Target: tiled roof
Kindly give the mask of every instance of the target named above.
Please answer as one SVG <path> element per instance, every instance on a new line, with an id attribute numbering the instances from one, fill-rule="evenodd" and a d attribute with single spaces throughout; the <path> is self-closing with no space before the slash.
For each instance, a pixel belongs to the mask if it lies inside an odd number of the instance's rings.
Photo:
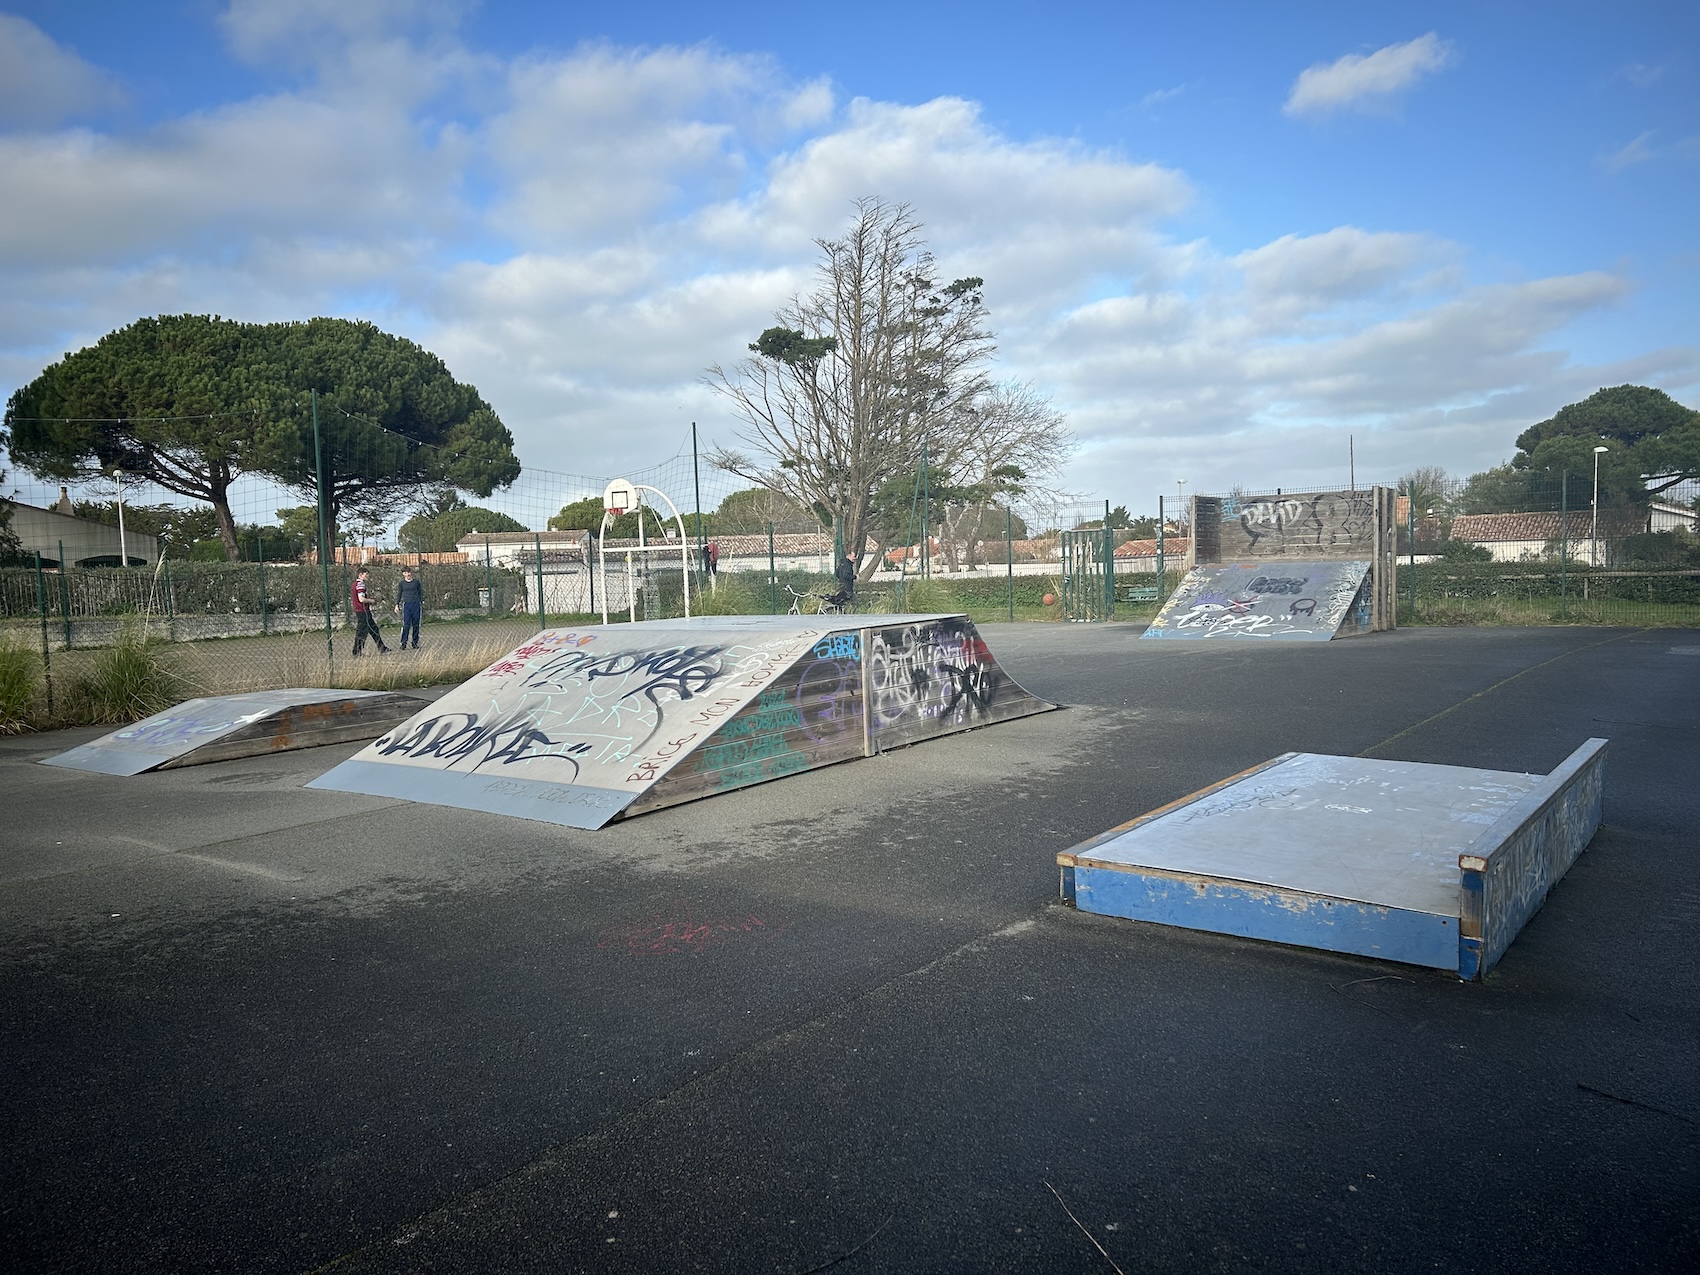
<path id="1" fill-rule="evenodd" d="M 1113 557 L 1119 559 L 1156 558 L 1158 542 L 1154 539 L 1129 541 L 1115 548 Z M 1165 558 L 1186 556 L 1190 547 L 1190 537 L 1166 536 L 1163 542 L 1163 550 Z"/>
<path id="2" fill-rule="evenodd" d="M 1450 532 L 1452 539 L 1481 544 L 1512 542 L 1557 542 L 1560 538 L 1560 512 L 1546 512 L 1461 515 L 1453 521 Z M 1645 533 L 1649 523 L 1645 510 L 1616 508 L 1600 510 L 1597 534 L 1602 538 L 1617 538 Z M 1565 514 L 1565 538 L 1571 541 L 1585 540 L 1595 534 L 1591 511 L 1583 509 Z"/>

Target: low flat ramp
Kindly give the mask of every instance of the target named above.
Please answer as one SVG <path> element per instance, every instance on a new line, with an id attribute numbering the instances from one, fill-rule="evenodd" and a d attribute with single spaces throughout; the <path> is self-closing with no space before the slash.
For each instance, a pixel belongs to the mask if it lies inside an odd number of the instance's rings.
<path id="1" fill-rule="evenodd" d="M 1059 856 L 1063 900 L 1084 911 L 1455 971 L 1471 980 L 1489 970 L 1599 828 L 1607 740 L 1593 738 L 1548 776 L 1291 752 L 1096 837 Z"/>
<path id="2" fill-rule="evenodd" d="M 122 776 L 314 746 L 373 738 L 418 711 L 420 699 L 398 693 L 302 688 L 196 698 L 42 762 L 46 764 Z"/>
<path id="3" fill-rule="evenodd" d="M 930 738 L 1056 707 L 1029 694 L 1006 675 L 966 616 L 940 614 L 855 617 L 715 617 L 546 630 L 309 785 L 498 813 L 583 828 Z"/>
<path id="4" fill-rule="evenodd" d="M 1370 561 L 1289 561 L 1200 565 L 1191 569 L 1145 631 L 1142 638 L 1201 639 L 1327 640 L 1370 630 L 1373 598 Z"/>

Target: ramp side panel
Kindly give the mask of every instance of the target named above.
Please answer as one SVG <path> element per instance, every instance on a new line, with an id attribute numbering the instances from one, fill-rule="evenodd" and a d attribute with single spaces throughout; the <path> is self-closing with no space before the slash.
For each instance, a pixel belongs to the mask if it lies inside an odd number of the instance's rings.
<path id="1" fill-rule="evenodd" d="M 1609 741 L 1591 738 L 1459 856 L 1461 884 L 1460 976 L 1477 981 L 1495 966 L 1522 928 L 1543 905 L 1547 895 L 1592 840 L 1602 822 L 1604 770 Z"/>
<path id="2" fill-rule="evenodd" d="M 1143 634 L 1143 638 L 1196 639 L 1331 640 L 1341 627 L 1365 593 L 1371 565 L 1368 560 L 1239 562 L 1193 567 Z"/>
<path id="3" fill-rule="evenodd" d="M 892 748 L 925 739 L 1048 710 L 1056 707 L 1026 691 L 1003 671 L 971 622 L 962 616 L 871 628 L 866 652 L 871 742 L 875 750 Z"/>
<path id="4" fill-rule="evenodd" d="M 295 704 L 256 721 L 238 727 L 213 742 L 163 764 L 161 770 L 312 747 L 371 739 L 415 714 L 422 704 L 418 698 L 398 693 L 366 693 L 356 697 L 348 696 L 305 704 Z"/>
<path id="5" fill-rule="evenodd" d="M 771 683 L 625 812 L 634 815 L 864 756 L 865 747 L 861 665 L 863 645 L 859 629 L 824 634 L 798 662 Z"/>
<path id="6" fill-rule="evenodd" d="M 284 739 L 276 748 L 304 747 L 335 740 L 315 737 L 319 726 L 359 724 L 359 733 L 341 735 L 345 739 L 368 738 L 417 709 L 418 700 L 385 692 L 343 691 L 321 688 L 290 688 L 282 690 L 195 698 L 51 758 L 43 759 L 43 764 L 127 776 L 155 769 L 271 752 L 281 732 Z"/>
<path id="7" fill-rule="evenodd" d="M 1458 922 L 1456 917 L 1361 903 L 1304 892 L 1276 889 L 1218 878 L 1082 865 L 1072 868 L 1076 906 L 1084 911 L 1177 927 L 1357 955 L 1446 970 L 1458 968 Z"/>

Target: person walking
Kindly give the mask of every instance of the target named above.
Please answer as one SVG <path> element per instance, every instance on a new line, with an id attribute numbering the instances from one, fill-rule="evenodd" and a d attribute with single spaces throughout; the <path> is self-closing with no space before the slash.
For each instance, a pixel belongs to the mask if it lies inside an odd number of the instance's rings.
<path id="1" fill-rule="evenodd" d="M 854 561 L 849 556 L 841 556 L 835 568 L 835 578 L 839 586 L 837 591 L 826 596 L 826 603 L 847 613 L 853 609 L 857 571 Z"/>
<path id="2" fill-rule="evenodd" d="M 419 646 L 419 636 L 423 605 L 423 583 L 416 578 L 412 569 L 403 567 L 402 580 L 398 584 L 395 610 L 402 620 L 400 649 L 408 649 L 410 631 L 412 636 L 412 648 L 417 650 Z"/>
<path id="3" fill-rule="evenodd" d="M 368 637 L 372 638 L 380 653 L 388 653 L 389 648 L 385 644 L 371 611 L 369 568 L 361 566 L 351 587 L 351 602 L 355 617 L 356 627 L 353 655 L 357 657 L 361 655 Z"/>

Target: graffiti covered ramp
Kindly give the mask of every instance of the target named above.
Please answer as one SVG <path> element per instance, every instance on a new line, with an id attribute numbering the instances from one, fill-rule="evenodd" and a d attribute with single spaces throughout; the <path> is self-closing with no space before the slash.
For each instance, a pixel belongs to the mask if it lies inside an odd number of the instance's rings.
<path id="1" fill-rule="evenodd" d="M 1291 752 L 1101 835 L 1059 856 L 1064 901 L 1085 911 L 1450 970 L 1472 980 L 1486 973 L 1594 835 L 1600 823 L 1606 740 L 1590 739 L 1549 776 Z"/>
<path id="2" fill-rule="evenodd" d="M 505 814 L 582 828 L 946 734 L 1053 708 L 1007 678 L 967 618 L 958 614 L 854 617 L 718 617 L 546 630 L 309 785 Z"/>
<path id="3" fill-rule="evenodd" d="M 41 763 L 127 777 L 150 771 L 371 738 L 410 716 L 419 708 L 419 698 L 395 693 L 296 688 L 194 699 L 51 758 Z"/>
<path id="4" fill-rule="evenodd" d="M 1371 562 L 1365 561 L 1284 561 L 1276 562 L 1211 564 L 1192 568 L 1145 631 L 1142 638 L 1325 640 L 1370 631 L 1372 602 Z"/>

